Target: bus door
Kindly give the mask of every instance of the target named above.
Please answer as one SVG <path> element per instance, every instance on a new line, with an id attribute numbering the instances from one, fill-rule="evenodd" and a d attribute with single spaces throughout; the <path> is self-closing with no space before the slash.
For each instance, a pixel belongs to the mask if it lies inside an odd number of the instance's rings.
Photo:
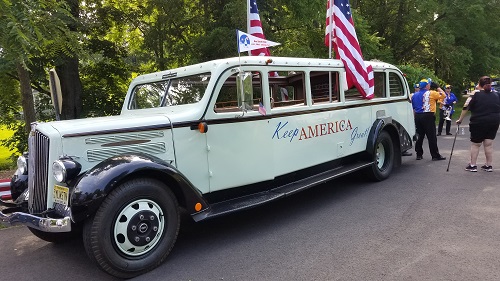
<path id="1" fill-rule="evenodd" d="M 263 84 L 262 73 L 256 69 L 248 68 L 243 72 L 236 68 L 229 70 L 222 74 L 218 84 L 215 88 L 214 95 L 207 111 L 206 118 L 209 125 L 207 133 L 207 143 L 210 183 L 210 192 L 238 186 L 242 186 L 273 179 L 271 139 L 265 133 L 269 123 L 265 106 L 269 106 L 269 101 L 265 102 L 263 98 Z"/>

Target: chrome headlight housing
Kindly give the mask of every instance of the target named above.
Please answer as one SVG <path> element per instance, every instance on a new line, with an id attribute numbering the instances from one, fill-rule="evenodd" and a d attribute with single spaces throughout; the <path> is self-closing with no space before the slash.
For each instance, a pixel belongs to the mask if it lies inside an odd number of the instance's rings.
<path id="1" fill-rule="evenodd" d="M 81 170 L 81 166 L 82 165 L 70 158 L 61 158 L 61 159 L 54 161 L 52 165 L 52 172 L 54 177 L 57 182 L 61 183 L 66 182 L 73 179 L 78 175 Z"/>
<path id="2" fill-rule="evenodd" d="M 24 155 L 19 156 L 17 160 L 17 168 L 22 175 L 27 175 L 28 173 L 28 165 L 27 154 L 22 154 Z"/>

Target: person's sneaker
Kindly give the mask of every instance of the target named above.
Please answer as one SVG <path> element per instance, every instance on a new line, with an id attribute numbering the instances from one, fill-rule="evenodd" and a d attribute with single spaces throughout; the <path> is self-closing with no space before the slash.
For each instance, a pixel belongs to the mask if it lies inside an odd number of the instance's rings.
<path id="1" fill-rule="evenodd" d="M 416 160 L 422 160 L 423 158 L 423 156 L 421 155 L 417 155 L 416 158 Z"/>
<path id="2" fill-rule="evenodd" d="M 446 135 L 454 135 L 451 133 L 446 133 Z"/>
<path id="3" fill-rule="evenodd" d="M 437 133 L 436 137 L 437 136 L 441 136 L 441 133 Z"/>
<path id="4" fill-rule="evenodd" d="M 434 161 L 446 160 L 446 157 L 440 156 L 436 157 L 434 157 L 433 156 L 432 161 Z"/>
<path id="5" fill-rule="evenodd" d="M 487 172 L 491 172 L 493 171 L 492 166 L 484 165 L 482 166 L 481 167 L 482 170 Z"/>
<path id="6" fill-rule="evenodd" d="M 468 165 L 465 169 L 466 171 L 473 172 L 477 172 L 477 167 L 475 164 L 474 166 L 469 164 Z"/>

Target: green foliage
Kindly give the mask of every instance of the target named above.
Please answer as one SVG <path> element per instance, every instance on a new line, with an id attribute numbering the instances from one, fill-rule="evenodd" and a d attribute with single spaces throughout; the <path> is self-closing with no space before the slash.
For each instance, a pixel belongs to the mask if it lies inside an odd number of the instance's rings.
<path id="1" fill-rule="evenodd" d="M 435 82 L 442 87 L 446 83 L 442 81 L 442 80 L 435 76 L 435 75 L 431 70 L 427 69 L 424 67 L 416 65 L 407 64 L 405 65 L 399 65 L 398 67 L 405 75 L 409 85 L 410 85 L 410 90 L 413 90 L 414 85 L 419 82 L 423 79 L 430 78 Z"/>
<path id="2" fill-rule="evenodd" d="M 2 141 L 7 139 L 11 137 L 14 131 L 8 130 L 6 126 L 0 126 L 0 170 L 4 170 L 13 168 L 14 163 L 11 156 L 12 154 L 11 152 L 6 146 L 2 145 Z"/>
<path id="3" fill-rule="evenodd" d="M 7 126 L 0 126 L 1 131 L 0 136 L 0 170 L 9 169 L 13 167 L 17 158 L 22 152 L 27 151 L 27 135 L 23 129 L 25 124 L 21 122 L 15 122 Z"/>
<path id="4" fill-rule="evenodd" d="M 16 120 L 20 117 L 19 112 L 22 110 L 20 104 L 20 98 L 19 85 L 18 81 L 10 77 L 5 74 L 0 74 L 0 125 L 8 125 Z"/>
<path id="5" fill-rule="evenodd" d="M 26 63 L 30 61 L 34 56 L 41 55 L 54 55 L 60 53 L 71 55 L 79 46 L 76 37 L 70 33 L 66 26 L 71 18 L 65 2 L 54 0 L 28 0 L 16 1 L 0 0 L 0 9 L 2 13 L 0 17 L 0 46 L 2 49 L 2 59 L 9 63 L 14 62 L 22 62 L 26 68 Z"/>

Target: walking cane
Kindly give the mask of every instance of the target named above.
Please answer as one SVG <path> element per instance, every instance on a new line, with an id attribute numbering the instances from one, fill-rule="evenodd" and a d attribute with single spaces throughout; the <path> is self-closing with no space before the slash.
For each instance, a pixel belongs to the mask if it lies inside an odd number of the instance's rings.
<path id="1" fill-rule="evenodd" d="M 446 172 L 450 171 L 449 170 L 449 167 L 450 165 L 453 152 L 456 139 L 458 133 L 460 128 L 460 123 L 459 125 L 458 123 L 457 128 L 454 138 L 451 151 L 448 164 Z"/>

